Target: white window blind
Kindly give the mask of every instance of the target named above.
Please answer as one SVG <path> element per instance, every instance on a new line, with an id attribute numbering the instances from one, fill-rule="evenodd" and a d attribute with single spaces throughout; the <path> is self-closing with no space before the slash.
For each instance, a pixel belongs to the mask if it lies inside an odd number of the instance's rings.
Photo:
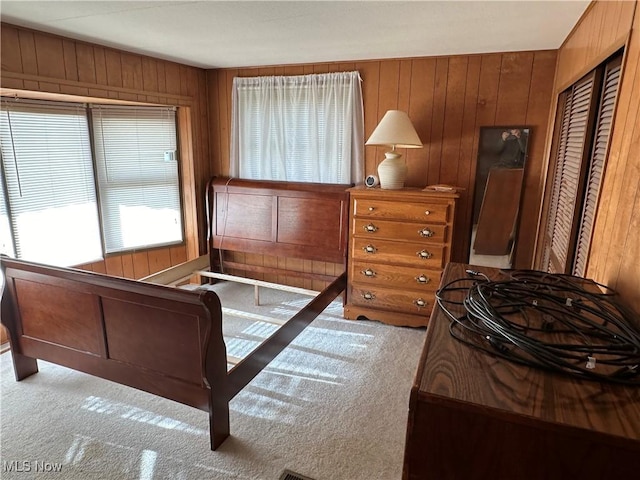
<path id="1" fill-rule="evenodd" d="M 183 238 L 178 170 L 175 109 L 162 107 L 92 106 L 92 122 L 98 186 L 106 252 L 114 252 L 158 245 L 164 245 L 181 242 Z"/>
<path id="2" fill-rule="evenodd" d="M 0 254 L 5 254 L 13 257 L 15 254 L 14 250 L 7 205 L 3 184 L 0 184 Z"/>
<path id="3" fill-rule="evenodd" d="M 11 216 L 16 252 L 19 257 L 38 262 L 64 266 L 76 265 L 101 258 L 102 254 L 92 162 L 87 120 L 84 104 L 47 104 L 10 101 L 4 103 L 0 118 L 0 135 L 3 173 L 7 186 L 6 208 Z"/>
<path id="4" fill-rule="evenodd" d="M 344 184 L 362 182 L 364 169 L 364 130 L 361 86 L 358 72 L 339 72 L 339 73 L 292 76 L 234 78 L 233 87 L 231 159 L 231 175 L 243 178 L 307 182 L 340 183 Z"/>

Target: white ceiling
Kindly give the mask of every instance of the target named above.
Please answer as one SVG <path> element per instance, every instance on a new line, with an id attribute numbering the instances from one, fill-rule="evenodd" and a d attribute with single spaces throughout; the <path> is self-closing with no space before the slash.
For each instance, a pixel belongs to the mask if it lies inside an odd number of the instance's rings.
<path id="1" fill-rule="evenodd" d="M 21 1 L 1 0 L 0 7 L 2 21 L 13 24 L 204 68 L 217 68 L 327 62 L 546 49 L 555 49 L 559 47 L 590 2 L 586 0 L 542 1 L 361 1 L 118 1 Z"/>

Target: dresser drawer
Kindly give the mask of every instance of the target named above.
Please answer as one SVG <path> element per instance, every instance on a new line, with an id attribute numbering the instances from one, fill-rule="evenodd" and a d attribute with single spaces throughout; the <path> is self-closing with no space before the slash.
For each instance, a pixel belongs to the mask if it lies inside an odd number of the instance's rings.
<path id="1" fill-rule="evenodd" d="M 444 247 L 440 245 L 398 242 L 387 240 L 371 239 L 356 237 L 352 237 L 350 254 L 355 261 L 376 262 L 388 262 L 417 267 L 432 268 L 437 269 L 443 267 L 443 259 Z"/>
<path id="2" fill-rule="evenodd" d="M 437 203 L 431 202 L 427 203 L 413 202 L 409 201 L 405 202 L 394 202 L 381 200 L 377 200 L 373 198 L 356 198 L 353 199 L 353 216 L 382 219 L 391 219 L 437 223 L 446 223 L 449 219 L 449 205 L 445 203 Z"/>
<path id="3" fill-rule="evenodd" d="M 350 266 L 349 277 L 352 282 L 359 284 L 363 287 L 391 287 L 397 289 L 409 289 L 427 292 L 434 292 L 438 287 L 441 274 L 441 270 L 430 270 L 426 268 L 410 267 L 354 261 Z"/>
<path id="4" fill-rule="evenodd" d="M 354 235 L 370 238 L 381 238 L 416 242 L 427 241 L 437 243 L 446 243 L 447 226 L 428 222 L 414 223 L 405 223 L 394 221 L 371 219 L 355 218 L 353 221 L 352 230 Z"/>
<path id="5" fill-rule="evenodd" d="M 362 287 L 358 285 L 351 285 L 348 290 L 348 299 L 349 303 L 360 306 L 384 310 L 388 310 L 419 315 L 429 315 L 433 307 L 434 297 L 433 293 L 408 292 L 397 290 L 381 288 L 367 287 Z"/>

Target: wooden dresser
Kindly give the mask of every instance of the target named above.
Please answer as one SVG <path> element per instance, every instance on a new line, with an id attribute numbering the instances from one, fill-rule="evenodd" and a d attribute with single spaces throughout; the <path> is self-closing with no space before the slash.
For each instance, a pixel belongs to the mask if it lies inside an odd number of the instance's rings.
<path id="1" fill-rule="evenodd" d="M 640 470 L 640 388 L 583 380 L 512 363 L 477 350 L 454 339 L 449 333 L 449 320 L 439 306 L 434 309 L 428 328 L 423 351 L 410 397 L 403 479 L 472 480 L 499 479 L 594 480 L 639 478 Z M 442 283 L 465 276 L 465 265 L 450 263 L 444 271 Z M 482 267 L 472 267 L 496 280 L 502 278 L 498 270 Z M 452 306 L 458 313 L 462 315 L 462 307 Z"/>
<path id="2" fill-rule="evenodd" d="M 352 319 L 364 318 L 401 326 L 426 326 L 434 303 L 434 294 L 439 284 L 442 270 L 450 258 L 455 205 L 458 195 L 454 193 L 426 192 L 419 189 L 384 190 L 379 188 L 354 187 L 350 191 L 350 220 L 347 299 L 344 311 L 345 318 Z"/>

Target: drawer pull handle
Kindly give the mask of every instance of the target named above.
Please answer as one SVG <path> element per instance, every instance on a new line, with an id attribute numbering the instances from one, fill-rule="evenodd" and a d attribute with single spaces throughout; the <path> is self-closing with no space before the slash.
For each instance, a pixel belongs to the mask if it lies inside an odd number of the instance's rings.
<path id="1" fill-rule="evenodd" d="M 375 299 L 375 295 L 373 293 L 369 292 L 364 292 L 362 295 L 362 297 L 366 300 L 373 300 Z"/>
<path id="2" fill-rule="evenodd" d="M 420 275 L 414 278 L 419 283 L 423 284 L 427 284 L 430 280 L 428 277 L 423 274 Z"/>
<path id="3" fill-rule="evenodd" d="M 375 209 L 375 208 L 371 206 L 367 209 L 370 211 L 374 211 Z"/>
<path id="4" fill-rule="evenodd" d="M 429 259 L 432 257 L 432 253 L 431 253 L 426 250 L 422 250 L 418 252 L 417 251 L 417 256 L 422 259 Z"/>
<path id="5" fill-rule="evenodd" d="M 428 210 L 426 210 L 425 212 L 425 216 L 426 214 L 427 216 L 431 214 L 432 213 Z"/>
<path id="6" fill-rule="evenodd" d="M 433 236 L 435 232 L 431 230 L 427 227 L 424 228 L 418 231 L 421 237 L 431 237 Z"/>
<path id="7" fill-rule="evenodd" d="M 377 249 L 372 244 L 371 246 L 370 244 L 364 247 L 363 246 L 363 250 L 367 253 L 371 254 L 375 253 Z"/>
<path id="8" fill-rule="evenodd" d="M 376 272 L 369 268 L 360 272 L 367 277 L 374 277 L 376 276 Z"/>
<path id="9" fill-rule="evenodd" d="M 366 232 L 373 233 L 377 231 L 378 229 L 378 227 L 370 223 L 370 224 L 364 226 L 363 228 Z"/>
<path id="10" fill-rule="evenodd" d="M 414 304 L 419 308 L 427 306 L 428 303 L 424 300 L 421 298 L 420 298 L 416 300 L 415 299 Z"/>

